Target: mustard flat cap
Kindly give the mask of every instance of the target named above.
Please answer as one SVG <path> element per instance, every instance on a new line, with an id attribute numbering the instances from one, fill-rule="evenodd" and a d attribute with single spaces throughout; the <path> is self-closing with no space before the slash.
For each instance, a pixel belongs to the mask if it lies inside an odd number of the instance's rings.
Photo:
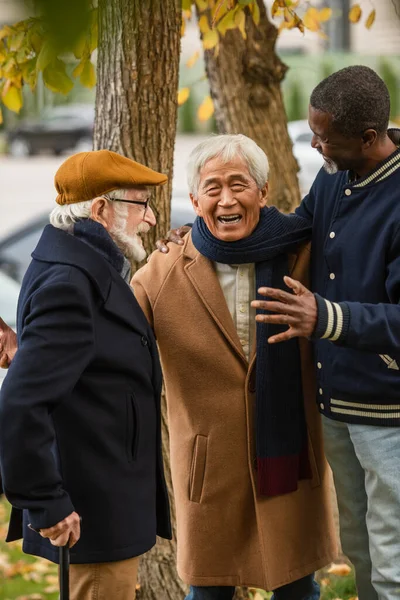
<path id="1" fill-rule="evenodd" d="M 78 153 L 68 158 L 59 168 L 55 176 L 55 186 L 58 193 L 56 200 L 59 205 L 71 204 L 89 200 L 107 193 L 113 190 L 127 188 L 137 185 L 160 185 L 167 182 L 168 177 L 117 153 L 107 150 Z"/>

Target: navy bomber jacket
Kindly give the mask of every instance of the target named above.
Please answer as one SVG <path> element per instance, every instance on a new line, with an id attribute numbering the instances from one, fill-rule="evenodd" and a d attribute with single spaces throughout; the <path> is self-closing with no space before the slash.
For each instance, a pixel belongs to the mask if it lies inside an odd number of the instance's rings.
<path id="1" fill-rule="evenodd" d="M 312 222 L 312 288 L 316 296 L 318 307 L 318 319 L 314 337 L 316 341 L 316 365 L 320 411 L 328 417 L 345 422 L 392 426 L 400 426 L 400 159 L 400 148 L 362 179 L 353 180 L 348 171 L 330 175 L 321 169 L 310 191 L 297 210 L 297 214 Z M 400 145 L 400 129 L 387 132 L 396 144 Z"/>

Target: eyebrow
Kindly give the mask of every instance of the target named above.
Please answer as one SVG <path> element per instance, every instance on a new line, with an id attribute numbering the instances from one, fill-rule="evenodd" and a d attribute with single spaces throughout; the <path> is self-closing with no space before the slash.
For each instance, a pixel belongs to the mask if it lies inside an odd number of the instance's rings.
<path id="1" fill-rule="evenodd" d="M 240 173 L 236 173 L 234 174 L 233 174 L 228 177 L 228 181 L 230 182 L 233 180 L 239 180 L 244 182 L 244 183 L 248 182 L 248 178 L 243 175 Z M 211 184 L 215 183 L 219 184 L 221 180 L 217 177 L 212 177 L 208 178 L 203 182 L 202 187 L 206 187 Z"/>

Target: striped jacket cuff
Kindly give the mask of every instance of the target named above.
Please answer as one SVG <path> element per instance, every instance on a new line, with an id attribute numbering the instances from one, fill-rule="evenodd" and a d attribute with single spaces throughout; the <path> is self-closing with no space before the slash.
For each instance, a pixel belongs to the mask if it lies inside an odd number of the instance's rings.
<path id="1" fill-rule="evenodd" d="M 315 339 L 326 339 L 330 341 L 340 343 L 345 340 L 349 329 L 350 321 L 350 312 L 347 302 L 338 303 L 327 300 L 316 294 L 314 294 L 317 304 L 318 313 L 317 320 L 317 324 L 312 337 Z"/>

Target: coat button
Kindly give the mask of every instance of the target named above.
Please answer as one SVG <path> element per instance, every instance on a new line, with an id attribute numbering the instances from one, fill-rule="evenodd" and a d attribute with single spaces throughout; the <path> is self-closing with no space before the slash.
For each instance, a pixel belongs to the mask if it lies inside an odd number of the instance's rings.
<path id="1" fill-rule="evenodd" d="M 317 367 L 318 369 L 322 369 L 322 363 L 321 362 L 317 362 Z"/>
<path id="2" fill-rule="evenodd" d="M 256 390 L 256 377 L 254 372 L 253 372 L 249 379 L 248 388 L 249 392 L 254 393 Z"/>
<path id="3" fill-rule="evenodd" d="M 141 342 L 143 346 L 147 346 L 148 344 L 148 340 L 146 336 L 142 336 L 141 341 Z"/>
<path id="4" fill-rule="evenodd" d="M 329 277 L 330 277 L 331 280 L 334 280 L 336 276 L 334 273 L 330 273 Z"/>
<path id="5" fill-rule="evenodd" d="M 345 190 L 345 194 L 346 196 L 350 196 L 352 193 L 352 191 L 348 188 L 346 189 Z"/>
<path id="6" fill-rule="evenodd" d="M 324 408 L 325 408 L 323 403 L 320 403 L 320 407 L 322 411 Z"/>

